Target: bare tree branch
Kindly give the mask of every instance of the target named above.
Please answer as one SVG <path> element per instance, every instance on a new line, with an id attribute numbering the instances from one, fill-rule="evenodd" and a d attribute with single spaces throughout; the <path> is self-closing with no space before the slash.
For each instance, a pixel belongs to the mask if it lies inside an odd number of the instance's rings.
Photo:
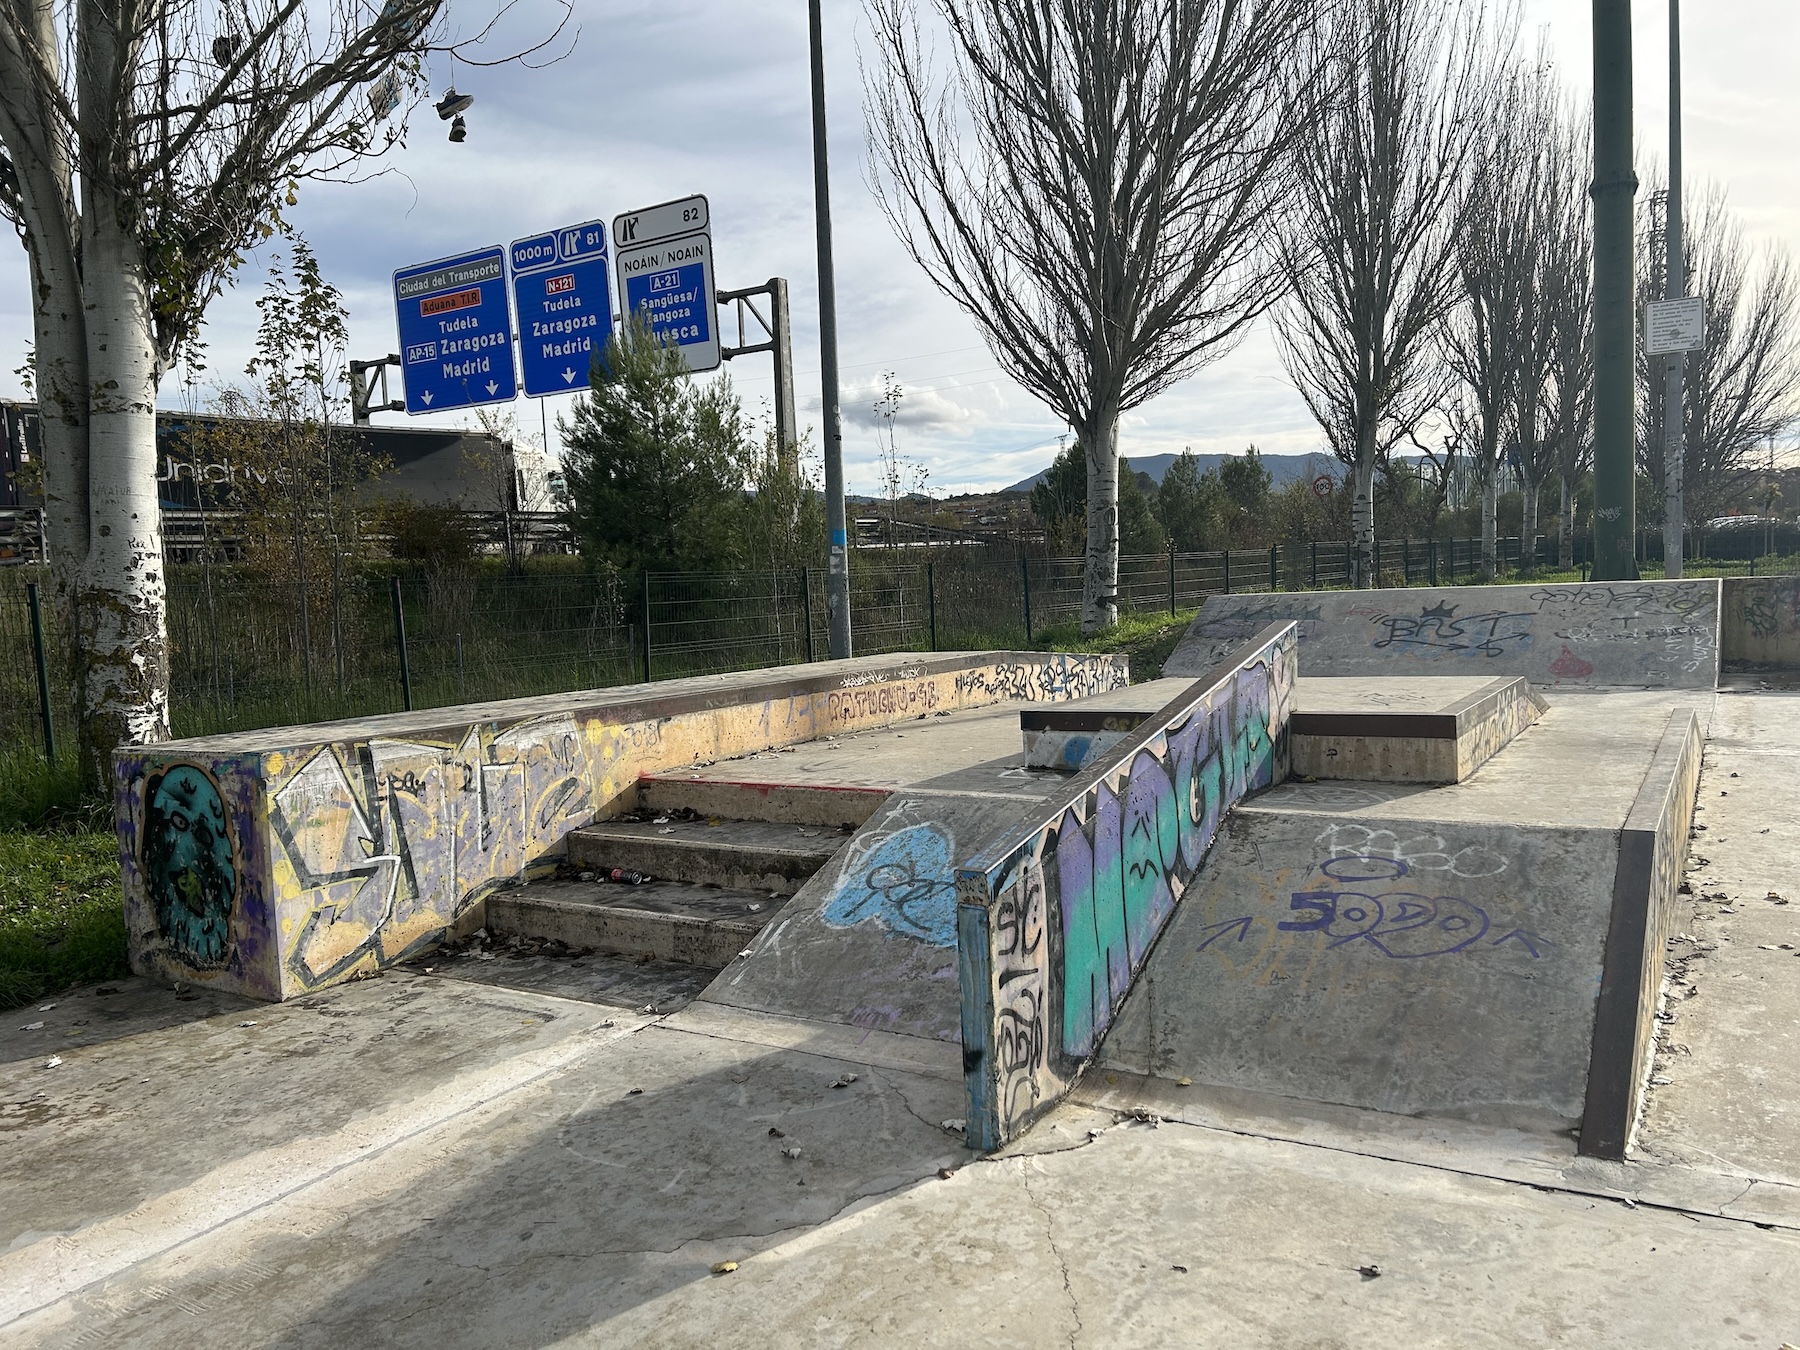
<path id="1" fill-rule="evenodd" d="M 1513 0 L 1503 0 L 1497 17 L 1483 0 L 1347 0 L 1321 41 L 1333 96 L 1318 130 L 1297 148 L 1300 208 L 1280 241 L 1281 262 L 1293 297 L 1276 322 L 1286 367 L 1338 457 L 1354 469 L 1353 512 L 1359 579 L 1367 584 L 1374 564 L 1374 470 L 1387 453 L 1442 401 L 1447 380 L 1436 359 L 1435 339 L 1457 293 L 1456 253 L 1463 201 L 1459 190 L 1476 144 L 1480 112 L 1491 105 L 1500 67 L 1516 25 Z"/>
<path id="2" fill-rule="evenodd" d="M 1280 294 L 1284 283 L 1265 243 L 1292 195 L 1291 155 L 1312 125 L 1321 94 L 1316 69 L 1306 65 L 1317 0 L 1119 0 L 1077 5 L 1063 0 L 932 0 L 928 8 L 948 39 L 949 70 L 935 70 L 914 0 L 869 0 L 873 52 L 865 64 L 872 187 L 901 240 L 937 286 L 967 311 L 1006 371 L 1069 423 L 1088 453 L 1090 479 L 1085 629 L 1113 622 L 1117 564 L 1117 428 L 1119 416 L 1229 350 Z"/>

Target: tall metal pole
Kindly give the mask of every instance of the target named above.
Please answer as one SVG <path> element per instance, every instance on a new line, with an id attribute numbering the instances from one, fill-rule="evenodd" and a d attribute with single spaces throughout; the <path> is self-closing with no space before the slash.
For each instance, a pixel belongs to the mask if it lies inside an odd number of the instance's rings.
<path id="1" fill-rule="evenodd" d="M 1685 354 L 1677 352 L 1665 358 L 1664 487 L 1664 553 L 1666 578 L 1680 578 L 1683 574 L 1684 505 L 1684 376 Z M 1682 205 L 1682 127 L 1680 35 L 1680 0 L 1669 0 L 1669 174 L 1666 228 L 1666 298 L 1673 299 L 1685 296 L 1685 270 Z"/>
<path id="2" fill-rule="evenodd" d="M 788 284 L 785 278 L 773 277 L 768 282 L 771 298 L 771 324 L 773 328 L 774 406 L 780 463 L 785 473 L 798 478 L 798 424 L 792 362 L 790 313 Z"/>
<path id="3" fill-rule="evenodd" d="M 1633 203 L 1638 182 L 1633 167 L 1632 33 L 1630 0 L 1592 0 L 1594 180 L 1591 187 L 1594 223 L 1595 465 L 1595 581 L 1636 579 L 1635 537 L 1634 408 L 1635 359 Z"/>
<path id="4" fill-rule="evenodd" d="M 809 0 L 812 114 L 820 324 L 820 342 L 826 518 L 829 544 L 827 591 L 830 657 L 844 660 L 852 655 L 847 530 L 844 493 L 835 302 L 826 129 L 821 0 Z"/>

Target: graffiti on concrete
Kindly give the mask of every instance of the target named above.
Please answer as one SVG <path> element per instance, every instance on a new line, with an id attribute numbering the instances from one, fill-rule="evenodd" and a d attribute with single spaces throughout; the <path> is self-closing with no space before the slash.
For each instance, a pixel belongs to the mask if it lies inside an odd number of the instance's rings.
<path id="1" fill-rule="evenodd" d="M 1457 617 L 1457 605 L 1442 601 L 1435 605 L 1421 608 L 1417 615 L 1383 614 L 1373 620 L 1383 635 L 1371 642 L 1375 650 L 1397 647 L 1428 657 L 1498 657 L 1510 651 L 1531 646 L 1534 614 L 1494 610 Z"/>
<path id="2" fill-rule="evenodd" d="M 493 890 L 554 864 L 570 831 L 609 811 L 644 773 L 811 740 L 847 705 L 852 726 L 873 726 L 917 714 L 919 698 L 943 708 L 992 702 L 974 685 L 958 700 L 955 667 L 927 676 L 917 662 L 896 662 L 855 671 L 859 688 L 828 677 L 770 692 L 746 676 L 744 701 L 732 702 L 712 679 L 699 691 L 674 686 L 662 708 L 587 696 L 532 701 L 511 718 L 494 718 L 495 708 L 445 710 L 439 727 L 422 731 L 417 715 L 394 732 L 388 719 L 319 729 L 320 739 L 295 741 L 289 731 L 258 746 L 245 736 L 209 769 L 141 756 L 120 760 L 117 811 L 126 851 L 126 901 L 134 961 L 175 975 L 213 973 L 216 985 L 280 1000 L 399 961 L 443 939 Z M 952 944 L 955 918 L 951 842 L 923 834 L 911 838 L 910 851 L 870 860 L 858 902 L 899 932 L 941 948 Z M 1010 656 L 986 664 L 987 685 L 1086 693 L 1124 683 L 1124 662 L 1116 657 Z"/>
<path id="3" fill-rule="evenodd" d="M 820 909 L 823 922 L 844 929 L 870 920 L 894 933 L 946 949 L 955 945 L 955 845 L 951 834 L 939 823 L 919 823 L 872 837 L 844 867 L 829 899 Z"/>
<path id="4" fill-rule="evenodd" d="M 1455 879 L 1487 879 L 1508 870 L 1508 861 L 1490 848 L 1474 844 L 1455 849 L 1435 831 L 1412 835 L 1356 823 L 1335 823 L 1316 837 L 1327 853 L 1300 887 L 1288 893 L 1288 917 L 1275 919 L 1276 934 L 1315 934 L 1326 951 L 1376 954 L 1396 961 L 1451 956 L 1482 946 L 1503 947 L 1538 960 L 1555 943 L 1539 934 L 1515 927 L 1493 936 L 1496 925 L 1488 910 L 1452 892 Z M 1208 925 L 1195 951 L 1225 951 L 1266 927 L 1254 914 Z"/>
<path id="5" fill-rule="evenodd" d="M 1063 701 L 1111 691 L 1127 684 L 1122 663 L 1110 658 L 1059 655 L 1057 659 L 1044 661 L 1006 661 L 961 672 L 954 679 L 958 699 L 971 694 L 983 702 L 1004 700 Z"/>
<path id="6" fill-rule="evenodd" d="M 191 763 L 176 763 L 156 772 L 146 781 L 140 864 L 161 935 L 184 959 L 197 968 L 212 969 L 224 965 L 230 946 L 230 924 L 241 875 L 237 847 L 219 784 L 205 767 Z"/>
<path id="7" fill-rule="evenodd" d="M 1375 871 L 1398 861 L 1410 873 L 1443 873 L 1462 879 L 1478 879 L 1497 875 L 1509 868 L 1508 860 L 1495 851 L 1477 843 L 1452 850 L 1450 842 L 1434 830 L 1404 835 L 1397 831 L 1356 822 L 1335 822 L 1315 837 L 1315 842 L 1326 847 L 1326 859 L 1320 869 L 1330 876 L 1343 860 L 1352 859 Z"/>
<path id="8" fill-rule="evenodd" d="M 458 917 L 495 886 L 519 878 L 525 865 L 553 851 L 569 830 L 593 818 L 594 748 L 603 763 L 615 748 L 602 727 L 598 744 L 567 714 L 469 729 L 459 742 L 375 739 L 322 748 L 305 759 L 273 793 L 270 820 L 278 862 L 292 871 L 298 914 L 282 959 L 301 989 L 334 980 L 370 957 L 383 966 L 441 940 Z"/>
<path id="9" fill-rule="evenodd" d="M 965 1056 L 977 1137 L 987 1146 L 1014 1133 L 1042 1104 L 1053 1101 L 1096 1049 L 1233 804 L 1285 778 L 1296 628 L 1292 626 L 1158 726 L 1125 742 L 1118 760 L 1098 773 L 1013 842 L 1003 842 L 959 871 L 959 939 L 963 947 Z"/>
<path id="10" fill-rule="evenodd" d="M 926 679 L 896 683 L 883 683 L 829 693 L 827 709 L 828 719 L 834 726 L 874 717 L 887 718 L 926 715 L 939 707 L 939 689 L 936 681 Z"/>

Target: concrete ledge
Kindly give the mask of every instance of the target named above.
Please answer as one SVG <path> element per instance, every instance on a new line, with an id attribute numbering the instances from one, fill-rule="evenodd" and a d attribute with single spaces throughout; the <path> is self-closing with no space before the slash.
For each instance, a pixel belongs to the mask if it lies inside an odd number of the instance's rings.
<path id="1" fill-rule="evenodd" d="M 1156 714 L 1106 756 L 957 869 L 957 936 L 969 1141 L 977 1148 L 997 1149 L 1061 1100 L 1093 1056 L 1153 946 L 1233 806 L 1248 794 L 1282 781 L 1288 774 L 1288 724 L 1293 694 L 1295 624 L 1273 624 Z"/>
<path id="2" fill-rule="evenodd" d="M 1500 674 L 1527 677 L 1536 688 L 1715 688 L 1719 666 L 1720 584 L 1717 580 L 1416 588 L 1211 596 L 1164 667 L 1164 675 L 1196 675 L 1266 624 L 1293 620 L 1300 625 L 1300 657 L 1308 676 Z"/>
<path id="3" fill-rule="evenodd" d="M 1125 659 L 1049 653 L 976 652 L 890 655 L 188 740 L 121 750 L 113 763 L 128 941 L 135 971 L 276 1001 L 319 989 L 426 951 L 471 915 L 489 892 L 562 858 L 568 833 L 629 805 L 641 776 L 845 732 L 1006 701 L 1058 701 L 1117 687 L 1128 680 Z"/>
<path id="4" fill-rule="evenodd" d="M 1293 775 L 1300 777 L 1404 783 L 1457 783 L 1470 776 L 1538 718 L 1546 706 L 1522 677 L 1502 677 L 1433 711 L 1296 710 L 1290 725 Z M 1433 681 L 1415 678 L 1415 683 L 1430 685 Z M 1314 685 L 1336 683 L 1323 679 Z"/>
<path id="5" fill-rule="evenodd" d="M 1663 970 L 1677 894 L 1685 869 L 1704 741 L 1700 719 L 1690 710 L 1674 711 L 1620 835 L 1600 994 L 1597 1007 L 1580 1142 L 1583 1155 L 1622 1160 L 1630 1149 L 1647 1085 L 1657 1009 L 1662 996 Z"/>

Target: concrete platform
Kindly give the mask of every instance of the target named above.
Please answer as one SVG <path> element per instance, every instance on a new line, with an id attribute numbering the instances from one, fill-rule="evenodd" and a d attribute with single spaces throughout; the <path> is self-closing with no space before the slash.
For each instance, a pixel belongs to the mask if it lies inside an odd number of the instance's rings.
<path id="1" fill-rule="evenodd" d="M 1467 778 L 1538 717 L 1545 705 L 1523 678 L 1467 676 L 1297 677 L 1289 738 L 1294 776 L 1388 782 L 1449 783 Z M 1165 678 L 1050 707 L 1020 709 L 1019 716 L 1027 766 L 1075 773 L 1112 751 L 1168 701 L 1179 696 L 1192 682 L 1182 678 Z"/>
<path id="2" fill-rule="evenodd" d="M 1124 658 L 988 652 L 887 655 L 164 743 L 122 750 L 115 759 L 116 802 L 128 935 L 134 969 L 269 1000 L 285 999 L 396 964 L 481 924 L 480 906 L 490 891 L 549 870 L 566 855 L 568 834 L 631 805 L 639 778 L 684 766 L 1000 703 L 1076 697 L 1127 682 Z"/>
<path id="3" fill-rule="evenodd" d="M 1342 677 L 1298 682 L 1297 705 L 1291 728 L 1292 771 L 1296 777 L 1410 783 L 1458 783 L 1470 777 L 1541 716 L 1546 704 L 1522 677 L 1471 678 L 1425 677 L 1379 679 Z"/>
<path id="4" fill-rule="evenodd" d="M 1301 626 L 1299 665 L 1306 676 L 1485 674 L 1523 676 L 1535 687 L 1709 689 L 1716 685 L 1720 658 L 1720 583 L 1714 580 L 1386 589 L 1210 596 L 1163 668 L 1165 675 L 1197 675 L 1266 623 L 1293 620 Z"/>

